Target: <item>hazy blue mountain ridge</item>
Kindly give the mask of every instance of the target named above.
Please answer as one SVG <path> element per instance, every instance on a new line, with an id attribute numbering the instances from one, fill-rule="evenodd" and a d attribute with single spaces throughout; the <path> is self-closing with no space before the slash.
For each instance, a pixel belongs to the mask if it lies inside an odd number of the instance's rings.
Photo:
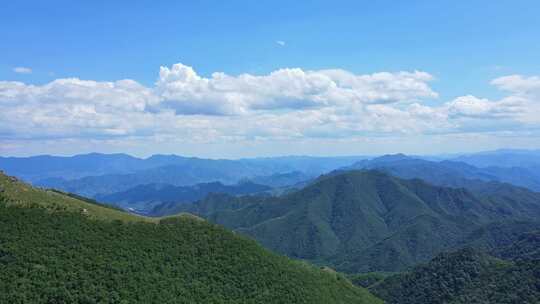
<path id="1" fill-rule="evenodd" d="M 167 204 L 171 206 L 192 202 L 202 199 L 211 193 L 224 193 L 232 195 L 242 195 L 267 191 L 273 188 L 247 181 L 232 185 L 225 185 L 219 182 L 197 184 L 192 186 L 174 186 L 166 184 L 151 184 L 139 185 L 122 192 L 117 192 L 106 195 L 96 195 L 95 199 L 101 202 L 107 203 L 132 211 L 145 214 L 154 215 L 152 209 L 161 204 Z"/>
<path id="2" fill-rule="evenodd" d="M 433 184 L 443 186 L 471 188 L 484 183 L 476 183 L 479 181 L 493 181 L 512 184 L 517 186 L 524 187 L 534 191 L 540 191 L 540 171 L 535 170 L 535 168 L 517 167 L 495 167 L 479 168 L 463 162 L 451 161 L 429 161 L 399 154 L 384 156 L 370 160 L 364 160 L 356 163 L 348 167 L 342 168 L 342 170 L 357 169 L 377 169 L 405 179 L 419 178 Z"/>

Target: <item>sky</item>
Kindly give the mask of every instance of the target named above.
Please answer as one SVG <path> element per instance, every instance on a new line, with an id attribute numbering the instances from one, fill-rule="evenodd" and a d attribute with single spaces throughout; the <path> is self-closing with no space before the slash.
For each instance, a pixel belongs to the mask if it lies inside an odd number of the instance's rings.
<path id="1" fill-rule="evenodd" d="M 197 1 L 19 1 L 4 2 L 0 11 L 0 156 L 15 156 L 45 154 L 68 155 L 91 152 L 123 152 L 139 156 L 166 153 L 218 158 L 290 155 L 360 155 L 394 153 L 429 154 L 482 151 L 503 148 L 540 148 L 540 2 L 536 1 Z"/>

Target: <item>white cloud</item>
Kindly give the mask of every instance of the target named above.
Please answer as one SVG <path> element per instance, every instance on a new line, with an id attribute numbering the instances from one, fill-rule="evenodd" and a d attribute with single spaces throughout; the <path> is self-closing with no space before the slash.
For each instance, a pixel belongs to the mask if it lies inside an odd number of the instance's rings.
<path id="1" fill-rule="evenodd" d="M 30 74 L 32 73 L 32 69 L 27 67 L 15 67 L 14 69 L 13 67 L 13 72 L 21 74 Z"/>
<path id="2" fill-rule="evenodd" d="M 540 77 L 536 76 L 529 77 L 525 77 L 520 75 L 511 75 L 494 79 L 491 83 L 501 89 L 519 95 L 533 95 L 539 98 L 540 94 Z"/>
<path id="3" fill-rule="evenodd" d="M 276 42 L 275 40 L 275 43 L 281 46 L 285 46 L 286 44 L 286 42 L 281 40 L 277 40 Z"/>
<path id="4" fill-rule="evenodd" d="M 518 116 L 526 111 L 527 111 L 527 100 L 515 97 L 503 99 L 499 101 L 491 101 L 487 99 L 474 97 L 476 96 L 469 95 L 465 96 L 461 96 L 446 104 L 447 108 L 448 114 L 452 116 L 464 116 L 489 119 L 487 118 L 496 118 L 513 117 Z"/>
<path id="5" fill-rule="evenodd" d="M 506 97 L 494 101 L 470 95 L 465 95 L 445 103 L 433 105 L 438 96 L 428 84 L 434 78 L 426 72 L 385 72 L 361 75 L 342 70 L 329 70 L 307 71 L 300 69 L 280 69 L 265 75 L 242 74 L 235 76 L 217 72 L 208 77 L 200 76 L 190 67 L 180 63 L 169 67 L 161 67 L 154 87 L 146 87 L 132 80 L 103 82 L 73 78 L 55 80 L 43 85 L 34 85 L 17 82 L 0 81 L 0 142 L 16 146 L 18 140 L 81 140 L 111 142 L 125 141 L 172 142 L 203 143 L 226 143 L 260 141 L 299 141 L 307 139 L 346 140 L 383 136 L 405 136 L 437 134 L 460 134 L 484 132 L 511 132 L 521 129 L 540 128 L 539 78 L 514 75 L 493 80 L 493 85 L 509 93 Z"/>
<path id="6" fill-rule="evenodd" d="M 146 112 L 146 107 L 159 101 L 151 90 L 131 80 L 124 80 L 113 82 L 106 82 L 86 81 L 72 78 L 70 79 L 59 79 L 41 86 L 29 85 L 19 82 L 0 82 L 0 130 L 16 137 L 109 136 L 130 134 L 136 129 L 136 125 L 144 124 L 152 114 Z"/>
<path id="7" fill-rule="evenodd" d="M 305 71 L 301 69 L 279 69 L 267 75 L 259 76 L 244 74 L 233 76 L 222 73 L 215 73 L 209 78 L 200 77 L 191 67 L 176 63 L 171 68 L 161 67 L 159 79 L 156 84 L 157 93 L 164 99 L 163 104 L 175 109 L 179 114 L 195 114 L 238 115 L 250 113 L 258 110 L 301 109 L 334 106 L 357 106 L 368 103 L 381 103 L 412 102 L 424 98 L 436 98 L 437 94 L 427 85 L 433 76 L 423 72 L 378 73 L 370 75 L 358 75 L 342 70 Z"/>
<path id="8" fill-rule="evenodd" d="M 499 88 L 499 89 L 507 91 L 512 94 L 502 100 L 511 103 L 521 103 L 523 109 L 518 118 L 520 121 L 529 125 L 536 125 L 540 124 L 540 76 L 535 76 L 527 77 L 519 75 L 512 75 L 508 76 L 502 77 L 493 80 L 491 83 Z"/>

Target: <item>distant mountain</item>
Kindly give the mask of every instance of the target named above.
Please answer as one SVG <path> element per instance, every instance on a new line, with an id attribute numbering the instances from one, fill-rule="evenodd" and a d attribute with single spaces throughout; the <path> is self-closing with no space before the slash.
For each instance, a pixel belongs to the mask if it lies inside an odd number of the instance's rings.
<path id="1" fill-rule="evenodd" d="M 28 157 L 0 157 L 0 169 L 11 175 L 16 176 L 28 182 L 34 182 L 41 179 L 52 178 L 74 179 L 92 175 L 98 175 L 116 173 L 126 173 L 135 171 L 141 169 L 141 164 L 139 159 L 125 154 L 104 154 L 92 153 L 90 154 L 78 155 L 70 157 L 52 156 L 47 155 Z"/>
<path id="2" fill-rule="evenodd" d="M 250 240 L 191 215 L 185 215 L 155 219 L 140 217 L 68 196 L 58 192 L 37 189 L 0 173 L 0 290 L 0 303 L 206 303 L 335 303 L 340 304 L 383 303 L 362 288 L 355 287 L 343 276 L 328 269 L 321 269 L 271 253 Z"/>
<path id="3" fill-rule="evenodd" d="M 540 168 L 540 150 L 511 150 L 507 149 L 505 150 L 500 150 L 484 152 L 460 156 L 452 159 L 454 161 L 464 162 L 479 167 L 508 167 L 535 168 Z"/>
<path id="4" fill-rule="evenodd" d="M 300 172 L 309 176 L 316 176 L 354 163 L 367 158 L 363 156 L 348 156 L 326 157 L 304 156 L 285 156 L 283 157 L 255 158 L 249 159 L 243 159 L 237 160 L 243 163 L 259 166 L 263 165 L 267 168 L 267 173 L 260 174 L 255 176 L 260 176 L 269 175 L 277 173 L 283 173 Z M 268 169 L 273 167 L 273 171 Z M 276 169 L 281 168 L 280 171 Z"/>
<path id="5" fill-rule="evenodd" d="M 76 193 L 81 195 L 93 197 L 98 194 L 103 195 L 126 191 L 131 188 L 141 185 L 150 184 L 168 184 L 174 186 L 186 186 L 211 182 L 219 182 L 227 184 L 233 184 L 247 177 L 264 173 L 267 169 L 263 167 L 253 167 L 232 161 L 211 161 L 195 160 L 182 165 L 174 165 L 159 167 L 128 174 L 115 174 L 99 176 L 90 176 L 74 180 L 42 180 L 33 184 L 41 187 L 54 188 L 69 192 Z"/>
<path id="6" fill-rule="evenodd" d="M 194 185 L 199 183 L 220 182 L 227 184 L 233 184 L 245 179 L 264 179 L 267 183 L 282 186 L 288 186 L 288 182 L 295 183 L 305 177 L 310 178 L 341 167 L 351 165 L 365 157 L 312 157 L 306 156 L 242 159 L 237 160 L 217 159 L 206 159 L 173 155 L 155 155 L 145 159 L 136 158 L 125 154 L 103 154 L 93 153 L 84 155 L 78 155 L 70 157 L 40 156 L 23 158 L 7 157 L 0 157 L 0 170 L 4 170 L 9 174 L 20 178 L 37 186 L 53 188 L 86 196 L 93 196 L 97 194 L 108 194 L 127 190 L 138 185 L 149 184 L 170 184 L 176 186 Z"/>
<path id="7" fill-rule="evenodd" d="M 332 265 L 339 270 L 351 273 L 374 271 L 394 271 L 403 270 L 420 262 L 427 261 L 440 252 L 465 245 L 465 241 L 480 243 L 478 230 L 495 222 L 521 220 L 536 221 L 540 215 L 540 194 L 520 188 L 515 193 L 520 195 L 511 197 L 476 194 L 467 190 L 434 186 L 417 179 L 405 180 L 377 171 L 349 171 L 323 176 L 303 189 L 280 197 L 265 197 L 259 196 L 233 197 L 226 195 L 211 195 L 201 201 L 179 207 L 176 211 L 190 212 L 255 238 L 266 247 L 289 256 Z"/>
<path id="8" fill-rule="evenodd" d="M 427 264 L 415 267 L 411 272 L 387 277 L 379 283 L 371 285 L 370 290 L 390 304 L 438 304 L 449 303 L 453 304 L 484 303 L 538 303 L 540 296 L 540 260 L 503 261 L 472 249 L 466 248 L 453 253 L 445 253 L 438 256 Z"/>
<path id="9" fill-rule="evenodd" d="M 512 167 L 513 168 L 499 167 L 478 168 L 462 162 L 452 161 L 430 161 L 406 156 L 402 154 L 384 156 L 370 160 L 363 160 L 343 169 L 343 170 L 354 169 L 378 169 L 399 177 L 408 179 L 415 178 L 419 178 L 436 185 L 453 187 L 477 188 L 485 184 L 477 181 L 492 181 L 509 183 L 518 186 L 525 187 L 531 190 L 540 192 L 540 170 L 534 170 L 530 168 Z"/>
<path id="10" fill-rule="evenodd" d="M 258 184 L 266 185 L 274 188 L 292 186 L 310 180 L 317 176 L 315 176 L 304 173 L 300 171 L 292 171 L 294 172 L 278 173 L 266 176 L 256 176 L 248 180 L 252 182 Z"/>
<path id="11" fill-rule="evenodd" d="M 127 210 L 135 211 L 139 213 L 150 215 L 159 215 L 170 214 L 167 209 L 173 209 L 177 205 L 196 201 L 202 199 L 211 193 L 224 193 L 232 195 L 243 195 L 267 191 L 273 188 L 247 181 L 234 185 L 225 185 L 219 182 L 197 184 L 192 186 L 176 186 L 164 184 L 149 184 L 136 186 L 125 191 L 104 195 L 96 194 L 95 199 L 101 202 L 109 203 Z M 157 205 L 162 205 L 159 210 L 153 210 Z"/>

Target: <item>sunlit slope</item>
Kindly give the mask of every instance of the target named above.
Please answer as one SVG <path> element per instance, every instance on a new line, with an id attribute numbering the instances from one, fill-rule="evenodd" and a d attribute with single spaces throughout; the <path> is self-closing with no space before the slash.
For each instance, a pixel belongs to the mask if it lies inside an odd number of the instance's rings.
<path id="1" fill-rule="evenodd" d="M 38 189 L 7 175 L 0 173 L 0 194 L 8 201 L 8 205 L 13 205 L 25 207 L 39 207 L 51 211 L 65 211 L 83 214 L 87 217 L 94 219 L 109 220 L 138 221 L 155 221 L 152 219 L 133 215 L 114 208 L 82 200 L 57 191 Z"/>
<path id="2" fill-rule="evenodd" d="M 76 199 L 58 193 L 36 189 L 1 174 L 0 210 L 0 303 L 344 303 L 382 303 L 367 291 L 354 286 L 340 274 L 276 255 L 264 249 L 255 242 L 220 227 L 191 216 L 180 216 L 158 219 L 154 221 Z"/>

